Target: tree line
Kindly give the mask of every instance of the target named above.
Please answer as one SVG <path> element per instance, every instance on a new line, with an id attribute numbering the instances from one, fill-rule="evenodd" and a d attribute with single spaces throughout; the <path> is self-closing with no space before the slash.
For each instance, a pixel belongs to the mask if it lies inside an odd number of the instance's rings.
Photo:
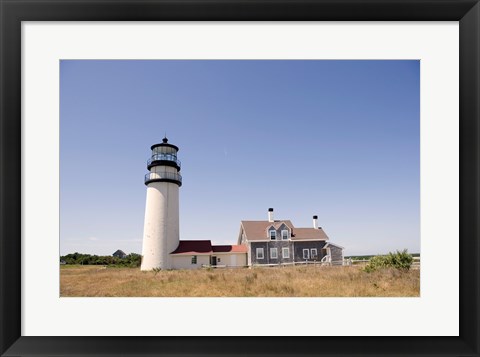
<path id="1" fill-rule="evenodd" d="M 107 265 L 127 267 L 139 267 L 141 263 L 141 254 L 132 253 L 128 254 L 125 258 L 121 258 L 110 256 L 102 256 L 86 254 L 75 252 L 76 253 L 60 256 L 60 261 L 63 261 L 67 264 L 90 265 Z"/>

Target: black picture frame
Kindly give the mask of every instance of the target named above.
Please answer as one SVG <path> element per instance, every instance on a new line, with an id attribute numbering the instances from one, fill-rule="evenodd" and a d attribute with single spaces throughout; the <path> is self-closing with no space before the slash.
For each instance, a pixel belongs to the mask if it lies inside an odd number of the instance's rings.
<path id="1" fill-rule="evenodd" d="M 186 356 L 255 356 L 278 355 L 305 356 L 309 355 L 356 356 L 387 355 L 404 356 L 479 356 L 480 331 L 479 306 L 479 179 L 479 102 L 480 6 L 477 0 L 185 0 L 62 0 L 0 0 L 1 23 L 0 44 L 1 111 L 0 124 L 0 274 L 1 298 L 0 352 L 2 356 L 135 355 Z M 454 337 L 28 337 L 21 337 L 21 21 L 150 21 L 182 20 L 187 21 L 384 21 L 459 21 L 460 35 L 460 291 L 460 337 Z"/>

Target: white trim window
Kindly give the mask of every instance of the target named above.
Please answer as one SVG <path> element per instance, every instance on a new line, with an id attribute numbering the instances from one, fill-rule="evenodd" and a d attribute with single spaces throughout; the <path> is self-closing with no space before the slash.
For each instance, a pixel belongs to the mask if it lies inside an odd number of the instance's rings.
<path id="1" fill-rule="evenodd" d="M 311 253 L 310 254 L 312 259 L 316 259 L 318 256 L 317 250 L 316 248 L 312 248 L 311 251 Z"/>
<path id="2" fill-rule="evenodd" d="M 281 233 L 282 240 L 287 240 L 289 237 L 289 231 L 287 230 L 282 230 Z"/>
<path id="3" fill-rule="evenodd" d="M 270 248 L 270 258 L 273 259 L 278 259 L 278 249 L 276 248 Z"/>
<path id="4" fill-rule="evenodd" d="M 271 240 L 276 240 L 276 231 L 274 230 L 270 230 L 269 232 L 269 236 Z"/>
<path id="5" fill-rule="evenodd" d="M 285 258 L 289 258 L 289 253 L 290 251 L 288 247 L 283 247 L 282 250 L 282 257 Z"/>
<path id="6" fill-rule="evenodd" d="M 256 258 L 259 259 L 264 259 L 264 248 L 256 248 Z"/>
<path id="7" fill-rule="evenodd" d="M 193 256 L 192 256 L 191 260 L 191 264 L 192 264 L 196 265 L 197 263 L 197 256 L 195 255 Z"/>
<path id="8" fill-rule="evenodd" d="M 310 258 L 309 255 L 310 252 L 309 249 L 303 249 L 303 259 L 309 260 L 308 259 Z"/>

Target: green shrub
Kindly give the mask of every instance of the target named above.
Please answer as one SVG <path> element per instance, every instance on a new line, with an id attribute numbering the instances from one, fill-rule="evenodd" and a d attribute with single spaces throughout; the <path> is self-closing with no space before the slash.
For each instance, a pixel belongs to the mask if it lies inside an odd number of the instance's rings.
<path id="1" fill-rule="evenodd" d="M 371 272 L 379 269 L 388 268 L 393 268 L 398 269 L 404 271 L 408 271 L 412 265 L 413 259 L 412 255 L 408 253 L 406 249 L 400 252 L 398 250 L 394 253 L 390 253 L 384 256 L 374 256 L 364 268 L 364 271 Z"/>
<path id="2" fill-rule="evenodd" d="M 388 265 L 387 260 L 387 256 L 374 256 L 368 263 L 364 268 L 364 271 L 369 272 L 371 272 L 382 268 L 386 268 Z"/>
<path id="3" fill-rule="evenodd" d="M 389 256 L 390 264 L 391 266 L 397 269 L 402 270 L 408 271 L 410 268 L 413 262 L 413 256 L 407 252 L 406 248 L 405 250 L 401 251 L 403 252 L 398 251 L 395 253 L 389 253 L 388 258 Z"/>

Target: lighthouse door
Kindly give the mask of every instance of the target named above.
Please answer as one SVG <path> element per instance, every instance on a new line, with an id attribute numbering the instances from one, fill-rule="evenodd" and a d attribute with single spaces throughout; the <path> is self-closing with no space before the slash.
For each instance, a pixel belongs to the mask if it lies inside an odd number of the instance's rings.
<path id="1" fill-rule="evenodd" d="M 211 259 L 211 264 L 212 266 L 216 266 L 217 264 L 217 258 L 216 256 L 212 256 Z"/>

